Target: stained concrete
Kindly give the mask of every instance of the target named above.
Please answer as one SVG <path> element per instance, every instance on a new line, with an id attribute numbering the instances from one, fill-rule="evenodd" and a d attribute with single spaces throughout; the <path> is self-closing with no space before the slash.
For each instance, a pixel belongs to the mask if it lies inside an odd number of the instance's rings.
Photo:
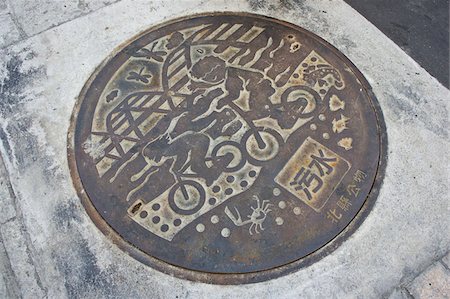
<path id="1" fill-rule="evenodd" d="M 5 176 L 9 190 L 1 201 L 8 200 L 16 213 L 0 226 L 5 253 L 1 261 L 9 270 L 18 287 L 10 290 L 0 284 L 0 290 L 11 296 L 61 298 L 116 298 L 120 297 L 143 298 L 324 298 L 381 298 L 404 293 L 404 286 L 445 255 L 450 248 L 449 223 L 449 165 L 445 162 L 449 157 L 449 91 L 368 21 L 342 1 L 316 0 L 282 1 L 177 1 L 177 6 L 168 1 L 122 0 L 79 15 L 71 14 L 66 19 L 44 25 L 33 31 L 40 12 L 32 9 L 26 13 L 17 13 L 19 6 L 15 6 L 15 23 L 23 33 L 21 39 L 0 51 L 0 150 L 6 169 Z M 72 185 L 66 157 L 67 134 L 72 108 L 81 89 L 91 73 L 118 45 L 149 27 L 171 18 L 204 11 L 245 11 L 272 16 L 297 24 L 321 36 L 339 49 L 359 68 L 369 81 L 384 113 L 389 143 L 386 175 L 375 206 L 360 228 L 333 253 L 311 266 L 284 277 L 252 285 L 220 286 L 191 282 L 163 274 L 138 262 L 119 249 L 97 229 L 84 210 Z M 48 12 L 49 20 L 65 13 L 51 3 Z M 69 5 L 73 1 L 57 1 Z"/>

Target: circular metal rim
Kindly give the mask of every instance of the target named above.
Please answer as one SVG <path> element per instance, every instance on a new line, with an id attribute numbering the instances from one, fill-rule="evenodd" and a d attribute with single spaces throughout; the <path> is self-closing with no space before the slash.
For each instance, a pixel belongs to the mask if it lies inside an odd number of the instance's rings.
<path id="1" fill-rule="evenodd" d="M 350 236 L 355 232 L 365 219 L 373 207 L 380 191 L 387 166 L 388 140 L 383 113 L 370 85 L 358 68 L 340 51 L 330 43 L 312 32 L 292 23 L 278 19 L 258 14 L 243 12 L 219 12 L 213 11 L 187 15 L 169 20 L 150 27 L 117 46 L 96 68 L 84 85 L 77 99 L 72 112 L 67 138 L 67 151 L 68 163 L 73 185 L 87 213 L 98 229 L 109 239 L 122 250 L 135 259 L 158 271 L 184 279 L 211 284 L 229 285 L 256 283 L 283 276 L 307 267 L 320 260 L 334 251 Z M 173 23 L 193 18 L 212 15 L 223 16 L 232 15 L 246 17 L 253 17 L 281 24 L 307 34 L 320 43 L 332 50 L 344 62 L 351 67 L 354 74 L 360 82 L 369 99 L 375 114 L 379 136 L 380 152 L 377 170 L 372 186 L 361 208 L 347 226 L 330 241 L 315 251 L 297 260 L 274 268 L 261 271 L 246 273 L 235 273 L 231 274 L 202 272 L 176 266 L 151 256 L 145 253 L 130 243 L 124 240 L 102 217 L 92 203 L 85 191 L 79 175 L 75 157 L 75 130 L 77 122 L 77 118 L 81 105 L 86 94 L 99 72 L 121 51 L 128 45 L 150 32 Z"/>

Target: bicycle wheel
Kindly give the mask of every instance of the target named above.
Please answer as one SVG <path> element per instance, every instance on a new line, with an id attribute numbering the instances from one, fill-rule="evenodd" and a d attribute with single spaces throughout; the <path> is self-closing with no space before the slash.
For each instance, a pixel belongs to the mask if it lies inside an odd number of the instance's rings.
<path id="1" fill-rule="evenodd" d="M 213 161 L 229 153 L 233 155 L 232 161 L 227 165 L 223 167 L 223 172 L 234 172 L 242 168 L 245 164 L 246 160 L 242 152 L 241 147 L 242 147 L 239 143 L 232 141 L 225 141 L 220 143 L 213 148 L 211 155 Z"/>
<path id="2" fill-rule="evenodd" d="M 312 116 L 315 112 L 319 110 L 318 106 L 322 104 L 321 98 L 318 93 L 314 90 L 306 86 L 299 85 L 297 86 L 292 86 L 285 90 L 281 96 L 281 104 L 287 107 L 289 103 L 293 103 L 297 102 L 301 106 L 303 106 L 302 113 L 297 117 L 302 118 L 306 118 Z"/>
<path id="3" fill-rule="evenodd" d="M 199 183 L 195 181 L 191 180 L 188 180 L 179 182 L 172 187 L 170 191 L 168 200 L 170 206 L 173 211 L 179 214 L 186 215 L 191 215 L 199 211 L 204 204 L 206 195 L 203 186 Z"/>
<path id="4" fill-rule="evenodd" d="M 281 147 L 284 142 L 282 136 L 276 131 L 272 129 L 268 128 L 260 127 L 256 127 L 256 132 L 252 130 L 247 131 L 242 138 L 245 150 L 246 155 L 246 159 L 250 162 L 255 165 L 260 165 L 276 157 Z M 255 134 L 259 134 L 259 135 L 265 145 L 261 147 L 256 138 Z"/>

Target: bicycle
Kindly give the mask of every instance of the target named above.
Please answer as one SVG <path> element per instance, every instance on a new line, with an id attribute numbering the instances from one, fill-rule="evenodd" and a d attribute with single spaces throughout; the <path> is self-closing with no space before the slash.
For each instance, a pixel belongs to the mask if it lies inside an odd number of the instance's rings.
<path id="1" fill-rule="evenodd" d="M 188 161 L 179 171 L 173 171 L 176 182 L 170 189 L 168 199 L 169 205 L 174 212 L 184 215 L 191 215 L 199 211 L 204 205 L 206 197 L 206 192 L 203 186 L 196 180 L 191 179 L 194 178 L 202 178 L 198 174 L 186 173 L 191 165 L 191 161 Z M 240 169 L 244 166 L 246 161 L 242 154 L 241 148 L 239 143 L 232 141 L 224 141 L 215 146 L 213 149 L 210 157 L 205 158 L 205 162 L 211 162 L 216 167 L 221 167 L 217 170 L 227 173 L 234 172 Z M 239 153 L 240 157 L 236 157 L 235 153 Z M 222 159 L 226 159 L 219 163 L 217 162 Z M 232 158 L 229 156 L 230 152 L 233 156 Z"/>

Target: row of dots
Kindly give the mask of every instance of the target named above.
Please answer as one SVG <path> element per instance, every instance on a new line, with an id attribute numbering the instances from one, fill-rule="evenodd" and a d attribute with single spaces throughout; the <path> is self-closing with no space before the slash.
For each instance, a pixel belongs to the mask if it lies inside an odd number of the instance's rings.
<path id="1" fill-rule="evenodd" d="M 220 186 L 216 185 L 212 187 L 212 191 L 215 193 L 221 192 L 219 191 L 221 190 Z M 228 183 L 232 183 L 235 181 L 235 177 L 230 175 L 230 176 L 227 177 L 226 180 Z M 227 195 L 231 195 L 232 194 L 234 190 L 231 188 L 226 188 L 225 190 L 225 194 Z M 242 180 L 240 183 L 240 186 L 244 188 L 248 186 L 248 182 L 246 180 Z M 257 173 L 253 170 L 252 170 L 248 173 L 249 177 L 255 177 Z"/>
<path id="2" fill-rule="evenodd" d="M 155 224 L 157 224 L 161 222 L 161 218 L 158 216 L 153 216 L 151 221 Z M 169 229 L 169 225 L 165 224 L 163 224 L 160 226 L 160 230 L 163 232 L 167 232 Z M 148 212 L 146 211 L 141 211 L 139 215 L 140 217 L 140 218 L 144 219 L 148 216 Z M 173 225 L 177 227 L 181 225 L 182 221 L 178 218 L 173 221 Z M 154 204 L 157 205 L 159 204 Z"/>
<path id="3" fill-rule="evenodd" d="M 225 228 L 222 229 L 221 232 L 222 237 L 227 238 L 229 237 L 231 233 L 230 229 L 225 227 Z M 205 225 L 201 223 L 198 223 L 196 227 L 197 232 L 201 233 L 204 232 L 205 228 Z"/>

